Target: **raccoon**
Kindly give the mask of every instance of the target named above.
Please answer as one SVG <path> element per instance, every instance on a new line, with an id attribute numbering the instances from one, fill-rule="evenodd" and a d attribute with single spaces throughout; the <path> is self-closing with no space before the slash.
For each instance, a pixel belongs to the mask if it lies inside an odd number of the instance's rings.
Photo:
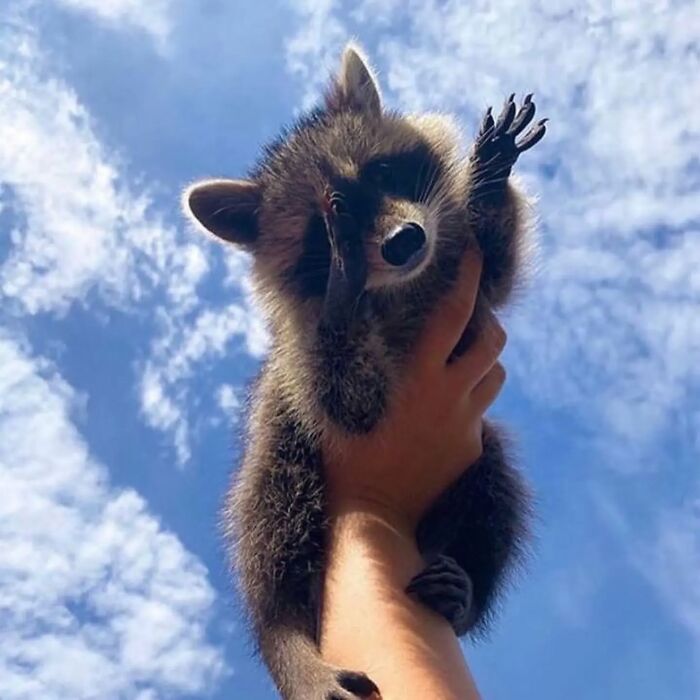
<path id="1" fill-rule="evenodd" d="M 223 513 L 224 528 L 256 646 L 283 698 L 290 700 L 346 700 L 368 696 L 378 688 L 364 673 L 331 667 L 321 659 L 318 648 L 320 598 L 328 522 L 326 513 L 321 445 L 340 433 L 368 433 L 381 419 L 427 316 L 454 283 L 464 251 L 478 247 L 484 258 L 477 309 L 453 353 L 463 352 L 477 331 L 484 308 L 502 306 L 512 294 L 524 256 L 528 206 L 508 178 L 518 156 L 545 136 L 545 119 L 530 127 L 536 108 L 529 94 L 518 108 L 511 94 L 497 120 L 488 109 L 470 155 L 461 153 L 459 132 L 450 118 L 435 114 L 405 115 L 384 109 L 375 76 L 359 47 L 349 44 L 320 106 L 302 117 L 266 148 L 246 180 L 208 180 L 189 187 L 184 196 L 185 209 L 208 232 L 251 253 L 253 282 L 269 324 L 272 346 L 253 391 L 243 461 L 234 475 Z M 509 575 L 526 550 L 531 507 L 528 487 L 509 461 L 505 439 L 493 423 L 483 423 L 483 454 L 436 503 L 415 533 L 427 566 L 406 591 L 448 619 L 457 634 L 478 636 L 486 630 Z"/>

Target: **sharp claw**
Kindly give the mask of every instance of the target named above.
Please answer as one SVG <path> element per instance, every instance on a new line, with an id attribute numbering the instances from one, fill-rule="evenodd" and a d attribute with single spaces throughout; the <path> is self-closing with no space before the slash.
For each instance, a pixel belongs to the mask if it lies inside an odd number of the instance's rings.
<path id="1" fill-rule="evenodd" d="M 525 136 L 522 141 L 516 144 L 517 152 L 521 153 L 531 148 L 543 138 L 546 132 L 546 122 L 549 120 L 545 118 L 539 121 Z"/>
<path id="2" fill-rule="evenodd" d="M 480 130 L 480 134 L 482 136 L 493 128 L 494 122 L 492 114 L 492 107 L 489 106 L 483 118 Z"/>
<path id="3" fill-rule="evenodd" d="M 507 133 L 514 136 L 519 134 L 531 121 L 535 114 L 536 108 L 533 102 L 524 102 L 520 109 Z"/>
<path id="4" fill-rule="evenodd" d="M 525 105 L 530 104 L 533 96 L 533 93 L 528 93 L 525 97 L 523 103 Z"/>
<path id="5" fill-rule="evenodd" d="M 494 130 L 494 136 L 498 136 L 505 132 L 510 127 L 516 112 L 516 107 L 514 101 L 514 92 L 508 99 L 500 116 L 499 117 Z"/>
<path id="6" fill-rule="evenodd" d="M 344 671 L 339 674 L 338 682 L 344 690 L 358 695 L 362 697 L 368 697 L 375 693 L 379 694 L 379 689 L 373 681 L 363 673 L 357 673 L 349 671 Z"/>

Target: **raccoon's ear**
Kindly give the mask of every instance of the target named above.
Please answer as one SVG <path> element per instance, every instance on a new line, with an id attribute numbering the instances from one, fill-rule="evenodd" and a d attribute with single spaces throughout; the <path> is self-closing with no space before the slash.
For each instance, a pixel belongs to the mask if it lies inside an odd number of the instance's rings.
<path id="1" fill-rule="evenodd" d="M 186 212 L 208 231 L 219 238 L 251 250 L 258 236 L 258 225 L 257 218 L 262 196 L 260 185 L 254 181 L 244 180 L 209 180 L 194 184 L 185 191 L 183 197 L 183 205 Z"/>
<path id="2" fill-rule="evenodd" d="M 381 113 L 381 97 L 376 78 L 362 51 L 357 45 L 350 43 L 346 47 L 343 53 L 340 70 L 330 87 L 326 95 L 326 107 L 331 111 L 338 111 L 349 110 L 366 112 L 378 117 Z"/>

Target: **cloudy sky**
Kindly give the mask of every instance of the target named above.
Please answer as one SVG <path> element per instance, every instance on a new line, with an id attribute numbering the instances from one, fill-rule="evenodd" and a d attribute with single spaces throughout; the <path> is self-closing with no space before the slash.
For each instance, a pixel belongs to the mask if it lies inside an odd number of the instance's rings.
<path id="1" fill-rule="evenodd" d="M 3 700 L 205 698 L 267 700 L 274 696 L 264 674 L 251 658 L 221 554 L 215 514 L 239 450 L 239 406 L 265 348 L 266 335 L 248 296 L 245 258 L 200 237 L 180 219 L 178 196 L 183 186 L 197 177 L 242 174 L 264 140 L 314 100 L 347 37 L 358 37 L 376 63 L 389 105 L 409 110 L 438 109 L 457 113 L 468 143 L 483 109 L 513 92 L 536 92 L 539 111 L 551 119 L 547 138 L 518 167 L 525 186 L 539 197 L 540 252 L 530 286 L 505 318 L 511 337 L 505 356 L 510 379 L 493 411 L 519 434 L 521 461 L 540 498 L 537 555 L 487 644 L 464 647 L 485 699 L 700 698 L 700 109 L 700 17 L 696 3 L 679 0 L 438 1 L 388 0 L 232 3 L 218 0 L 3 0 L 0 18 L 0 695 Z"/>

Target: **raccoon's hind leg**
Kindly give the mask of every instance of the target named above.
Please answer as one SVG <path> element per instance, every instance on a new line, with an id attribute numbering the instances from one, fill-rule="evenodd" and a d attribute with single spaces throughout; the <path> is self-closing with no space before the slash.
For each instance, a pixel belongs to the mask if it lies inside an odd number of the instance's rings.
<path id="1" fill-rule="evenodd" d="M 291 619 L 286 622 L 279 621 L 261 631 L 260 637 L 261 651 L 273 674 L 274 679 L 284 700 L 355 700 L 368 699 L 379 692 L 378 688 L 364 673 L 345 670 L 329 665 L 322 660 L 305 623 L 299 624 Z"/>
<path id="2" fill-rule="evenodd" d="M 476 635 L 486 631 L 496 609 L 498 599 L 514 570 L 523 562 L 528 545 L 531 508 L 529 492 L 521 476 L 508 463 L 502 439 L 493 425 L 484 423 L 483 438 L 483 454 L 477 462 L 469 467 L 456 483 L 443 494 L 420 524 L 417 535 L 419 548 L 427 560 L 431 561 L 438 554 L 451 558 L 465 573 L 471 584 L 471 608 L 466 616 L 456 621 L 444 613 L 445 601 L 429 606 L 449 620 L 458 634 L 470 633 Z M 452 579 L 458 580 L 453 567 Z"/>
<path id="3" fill-rule="evenodd" d="M 320 454 L 313 440 L 293 416 L 274 389 L 275 377 L 270 377 L 267 382 L 273 389 L 265 393 L 243 464 L 230 494 L 225 517 L 240 586 L 249 614 L 250 623 L 260 654 L 284 700 L 361 700 L 376 692 L 376 686 L 365 674 L 331 666 L 322 659 L 316 641 L 318 629 L 319 593 L 323 574 L 325 542 L 325 503 Z"/>
<path id="4" fill-rule="evenodd" d="M 482 122 L 480 131 L 473 147 L 469 165 L 469 186 L 467 202 L 467 224 L 474 234 L 484 255 L 481 288 L 490 304 L 497 307 L 507 300 L 514 286 L 523 251 L 527 219 L 524 201 L 514 186 L 508 181 L 513 166 L 522 152 L 531 148 L 544 137 L 546 119 L 541 120 L 521 136 L 534 117 L 536 108 L 531 95 L 526 96 L 521 107 L 517 109 L 511 94 L 496 122 L 489 108 Z"/>

